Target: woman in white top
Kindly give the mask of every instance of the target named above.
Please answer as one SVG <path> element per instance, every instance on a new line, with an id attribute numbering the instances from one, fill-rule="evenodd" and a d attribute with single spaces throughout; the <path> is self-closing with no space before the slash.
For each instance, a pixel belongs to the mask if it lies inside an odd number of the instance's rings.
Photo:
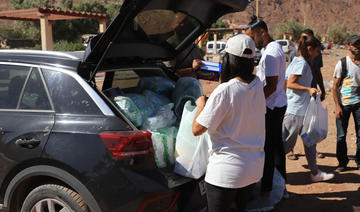
<path id="1" fill-rule="evenodd" d="M 231 210 L 231 205 L 234 200 L 237 204 L 237 210 L 242 211 L 246 209 L 246 204 L 249 198 L 253 185 L 261 179 L 263 171 L 264 159 L 265 119 L 266 105 L 262 83 L 258 77 L 253 75 L 254 63 L 255 43 L 251 38 L 243 34 L 239 34 L 229 39 L 226 46 L 221 77 L 221 83 L 213 92 L 207 101 L 204 96 L 199 98 L 196 102 L 198 111 L 193 123 L 192 129 L 195 136 L 200 135 L 208 130 L 212 147 L 205 177 L 209 212 L 226 212 Z"/>

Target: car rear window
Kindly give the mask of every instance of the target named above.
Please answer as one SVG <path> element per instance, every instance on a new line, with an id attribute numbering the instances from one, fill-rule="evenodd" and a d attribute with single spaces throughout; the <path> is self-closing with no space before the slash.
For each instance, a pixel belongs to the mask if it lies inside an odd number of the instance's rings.
<path id="1" fill-rule="evenodd" d="M 8 65 L 0 65 L 0 109 L 16 109 L 23 88 L 28 74 L 31 68 L 31 67 L 22 66 Z"/>
<path id="2" fill-rule="evenodd" d="M 55 112 L 62 114 L 72 114 L 95 115 L 100 115 L 101 113 L 100 109 L 96 105 L 88 94 L 80 84 L 71 76 L 61 72 L 44 69 L 42 69 L 47 86 L 55 108 Z"/>
<path id="3" fill-rule="evenodd" d="M 135 26 L 136 30 L 143 30 L 150 40 L 157 44 L 166 43 L 171 46 L 175 48 L 177 47 L 201 25 L 196 19 L 192 17 L 180 12 L 176 12 L 168 10 L 147 10 L 139 13 L 135 18 Z"/>

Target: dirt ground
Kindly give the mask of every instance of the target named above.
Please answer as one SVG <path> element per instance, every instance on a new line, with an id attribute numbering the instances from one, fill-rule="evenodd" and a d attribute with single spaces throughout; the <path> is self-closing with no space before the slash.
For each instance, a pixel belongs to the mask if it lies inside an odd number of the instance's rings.
<path id="1" fill-rule="evenodd" d="M 324 171 L 335 173 L 335 178 L 327 182 L 311 183 L 310 176 L 310 172 L 307 168 L 307 162 L 304 153 L 303 145 L 299 137 L 294 150 L 300 157 L 297 161 L 286 160 L 288 181 L 286 186 L 291 198 L 287 200 L 282 200 L 274 209 L 275 212 L 289 212 L 306 211 L 310 212 L 314 211 L 321 212 L 360 212 L 360 170 L 355 169 L 356 165 L 354 160 L 350 160 L 349 164 L 350 170 L 340 173 L 334 172 L 338 164 L 336 158 L 336 137 L 335 114 L 335 109 L 331 93 L 332 79 L 335 65 L 341 58 L 347 54 L 347 51 L 342 49 L 332 49 L 323 51 L 323 60 L 324 66 L 322 69 L 323 76 L 327 89 L 326 99 L 323 103 L 328 109 L 329 127 L 327 139 L 318 144 L 317 150 L 326 156 L 322 159 L 318 159 L 319 168 Z M 351 117 L 347 138 L 348 152 L 350 159 L 354 158 L 356 147 L 356 137 L 354 127 L 353 120 Z M 204 89 L 205 94 L 209 95 L 218 83 L 206 81 L 201 81 Z"/>

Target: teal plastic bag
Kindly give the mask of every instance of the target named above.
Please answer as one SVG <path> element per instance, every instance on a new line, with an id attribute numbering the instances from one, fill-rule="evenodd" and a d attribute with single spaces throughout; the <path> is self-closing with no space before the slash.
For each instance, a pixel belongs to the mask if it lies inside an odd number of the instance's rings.
<path id="1" fill-rule="evenodd" d="M 131 98 L 135 104 L 142 114 L 143 116 L 143 120 L 145 120 L 149 117 L 153 116 L 155 111 L 151 104 L 147 101 L 144 95 L 139 94 L 129 93 L 130 94 L 125 94 L 125 96 Z"/>
<path id="2" fill-rule="evenodd" d="M 184 107 L 185 103 L 190 100 L 194 103 L 197 99 L 198 98 L 203 95 L 202 87 L 200 83 L 197 79 L 190 77 L 181 77 L 176 83 L 175 89 L 173 91 L 172 96 L 172 100 L 175 104 L 175 106 L 174 111 L 177 117 L 181 117 Z"/>
<path id="3" fill-rule="evenodd" d="M 149 90 L 145 90 L 143 93 L 146 99 L 154 110 L 156 111 L 160 107 L 170 103 L 171 102 L 170 99 L 165 96 L 163 96 Z"/>
<path id="4" fill-rule="evenodd" d="M 118 96 L 114 98 L 114 100 L 116 103 L 121 112 L 137 127 L 141 126 L 143 123 L 143 116 L 141 112 L 134 103 L 131 98 L 123 96 Z"/>
<path id="5" fill-rule="evenodd" d="M 141 93 L 146 90 L 150 90 L 158 94 L 170 97 L 170 96 L 172 92 L 175 87 L 175 83 L 172 81 L 166 78 L 158 76 L 154 77 L 147 77 L 141 78 L 137 87 L 138 91 L 136 92 Z"/>

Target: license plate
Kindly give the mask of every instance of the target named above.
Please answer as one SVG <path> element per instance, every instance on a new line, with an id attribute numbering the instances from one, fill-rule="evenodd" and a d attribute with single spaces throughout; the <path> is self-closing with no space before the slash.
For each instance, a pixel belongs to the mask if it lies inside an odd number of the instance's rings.
<path id="1" fill-rule="evenodd" d="M 201 196 L 205 195 L 206 193 L 205 181 L 204 180 L 200 180 L 199 183 L 199 187 Z"/>

